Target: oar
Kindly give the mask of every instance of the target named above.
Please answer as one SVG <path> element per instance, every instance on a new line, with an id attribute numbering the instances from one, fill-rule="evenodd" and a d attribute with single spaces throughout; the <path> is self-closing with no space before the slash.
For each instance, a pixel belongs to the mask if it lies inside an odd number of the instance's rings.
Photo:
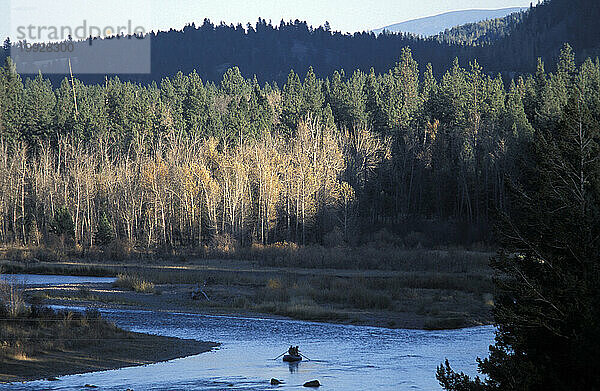
<path id="1" fill-rule="evenodd" d="M 313 361 L 311 359 L 304 355 L 300 352 L 298 352 L 300 355 L 310 361 Z"/>
<path id="2" fill-rule="evenodd" d="M 284 352 L 272 360 L 276 360 L 287 353 L 287 351 Z"/>

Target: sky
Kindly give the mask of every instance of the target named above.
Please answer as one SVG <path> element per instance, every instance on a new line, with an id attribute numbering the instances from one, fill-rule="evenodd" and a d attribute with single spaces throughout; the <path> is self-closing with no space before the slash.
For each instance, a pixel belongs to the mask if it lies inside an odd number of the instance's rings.
<path id="1" fill-rule="evenodd" d="M 25 28 L 30 25 L 47 27 L 41 34 L 47 34 L 50 26 L 69 26 L 74 29 L 83 25 L 85 20 L 88 34 L 90 25 L 97 26 L 102 30 L 123 26 L 142 27 L 145 31 L 156 30 L 180 29 L 186 24 L 194 22 L 198 25 L 207 17 L 214 22 L 241 23 L 245 26 L 249 22 L 254 24 L 259 16 L 276 24 L 282 19 L 287 21 L 296 19 L 308 21 L 309 25 L 317 26 L 329 21 L 332 29 L 347 32 L 370 30 L 400 22 L 450 11 L 465 9 L 491 9 L 530 5 L 530 0 L 363 0 L 222 0 L 218 1 L 190 0 L 171 1 L 161 0 L 51 0 L 0 0 L 0 38 L 10 35 L 13 41 L 18 32 L 25 33 L 29 37 L 33 34 Z M 37 30 L 32 30 L 35 36 Z"/>

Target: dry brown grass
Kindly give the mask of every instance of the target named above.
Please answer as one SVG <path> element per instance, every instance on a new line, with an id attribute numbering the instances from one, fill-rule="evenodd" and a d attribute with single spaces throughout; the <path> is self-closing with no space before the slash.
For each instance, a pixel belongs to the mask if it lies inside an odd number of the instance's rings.
<path id="1" fill-rule="evenodd" d="M 214 251 L 204 255 L 208 258 L 231 258 L 243 260 L 250 260 L 262 266 L 296 267 L 322 269 L 379 270 L 420 271 L 444 273 L 455 273 L 488 270 L 488 259 L 493 253 L 489 251 L 468 251 L 459 248 L 417 249 L 383 243 L 369 243 L 359 246 L 327 247 L 316 245 L 298 246 L 293 243 L 278 243 L 266 246 L 257 244 L 228 253 L 222 253 Z"/>
<path id="2" fill-rule="evenodd" d="M 430 249 L 398 247 L 383 240 L 355 247 L 298 246 L 286 243 L 269 246 L 255 245 L 249 248 L 226 248 L 220 244 L 218 251 L 204 253 L 202 258 L 185 255 L 184 261 L 180 261 L 182 254 L 138 261 L 132 259 L 125 265 L 103 263 L 101 270 L 108 274 L 121 274 L 115 286 L 137 292 L 156 292 L 158 284 L 202 284 L 211 300 L 194 302 L 198 307 L 248 310 L 273 313 L 303 319 L 329 320 L 352 319 L 356 313 L 383 314 L 410 314 L 423 319 L 421 326 L 430 328 L 467 326 L 491 322 L 491 309 L 493 305 L 493 285 L 488 260 L 492 253 L 483 250 L 471 251 L 456 248 Z M 20 270 L 24 272 L 46 265 L 29 265 Z M 98 265 L 91 267 L 81 263 L 79 269 L 90 268 L 97 272 Z"/>
<path id="3" fill-rule="evenodd" d="M 11 315 L 4 306 L 0 319 L 0 340 L 2 344 L 0 348 L 0 357 L 16 360 L 30 360 L 42 352 L 68 349 L 76 347 L 80 343 L 93 344 L 105 338 L 112 338 L 116 336 L 123 336 L 124 331 L 117 329 L 114 325 L 103 320 L 98 312 L 90 311 L 83 313 L 68 311 L 56 311 L 46 308 L 33 306 L 15 315 Z"/>
<path id="4" fill-rule="evenodd" d="M 6 318 L 4 313 L 0 325 L 0 361 L 2 369 L 0 373 L 0 382 L 33 380 L 42 378 L 131 366 L 169 360 L 208 351 L 217 344 L 135 333 L 122 330 L 101 318 L 98 312 L 90 311 L 83 313 L 67 311 L 54 311 L 47 308 L 33 307 L 30 311 L 14 318 Z"/>
<path id="5" fill-rule="evenodd" d="M 155 284 L 137 275 L 127 274 L 117 274 L 117 280 L 113 284 L 114 287 L 127 290 L 132 290 L 136 292 L 143 293 L 156 293 Z"/>

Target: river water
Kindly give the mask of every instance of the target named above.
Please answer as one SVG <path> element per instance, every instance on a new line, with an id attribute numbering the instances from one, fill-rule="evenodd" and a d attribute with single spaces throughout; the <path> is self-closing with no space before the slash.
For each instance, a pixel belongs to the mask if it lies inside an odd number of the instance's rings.
<path id="1" fill-rule="evenodd" d="M 59 381 L 39 381 L 22 384 L 0 385 L 0 390 L 81 390 L 86 383 L 96 385 L 102 390 L 232 390 L 304 389 L 301 385 L 307 381 L 317 379 L 322 383 L 321 390 L 440 390 L 434 374 L 436 367 L 447 357 L 454 367 L 472 375 L 476 374 L 475 358 L 485 356 L 489 345 L 493 342 L 494 328 L 490 326 L 456 330 L 432 331 L 393 329 L 288 320 L 205 315 L 170 312 L 158 312 L 131 310 L 102 310 L 103 316 L 124 328 L 134 331 L 177 337 L 220 342 L 220 347 L 208 353 L 151 365 L 61 377 Z M 302 352 L 311 359 L 290 365 L 274 359 L 292 344 L 299 345 Z M 282 379 L 283 384 L 276 387 L 269 385 L 270 378 Z"/>
<path id="2" fill-rule="evenodd" d="M 106 283 L 112 283 L 117 279 L 113 277 L 99 277 L 77 276 L 51 275 L 16 274 L 2 274 L 0 277 L 1 280 L 18 285 L 23 285 L 30 286 L 34 285 L 45 286 L 72 284 Z"/>

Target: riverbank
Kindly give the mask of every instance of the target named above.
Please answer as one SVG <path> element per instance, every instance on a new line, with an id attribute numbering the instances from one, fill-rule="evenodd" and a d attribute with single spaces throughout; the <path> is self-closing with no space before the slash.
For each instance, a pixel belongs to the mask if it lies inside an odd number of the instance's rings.
<path id="1" fill-rule="evenodd" d="M 65 350 L 44 352 L 30 356 L 20 356 L 9 358 L 3 358 L 0 362 L 0 382 L 20 382 L 52 378 L 61 376 L 114 369 L 155 363 L 195 355 L 209 351 L 218 344 L 213 343 L 127 332 L 122 338 L 105 340 L 99 343 Z"/>
<path id="2" fill-rule="evenodd" d="M 98 311 L 88 310 L 84 312 L 68 311 L 56 311 L 47 307 L 27 306 L 22 302 L 18 291 L 9 286 L 12 300 L 8 300 L 5 295 L 7 284 L 2 285 L 3 304 L 0 310 L 0 382 L 20 382 L 97 371 L 154 363 L 206 352 L 218 345 L 214 343 L 143 334 L 126 331 L 103 319 Z"/>
<path id="3" fill-rule="evenodd" d="M 33 262 L 5 261 L 0 264 L 5 271 L 25 273 L 70 274 L 72 270 L 78 274 L 128 276 L 130 282 L 115 285 L 84 285 L 29 289 L 28 294 L 33 302 L 51 304 L 138 309 L 252 316 L 278 316 L 304 320 L 398 328 L 425 329 L 446 329 L 483 325 L 492 323 L 493 285 L 488 260 L 491 253 L 482 251 L 434 250 L 421 249 L 404 252 L 408 260 L 395 262 L 394 270 L 336 268 L 325 259 L 322 263 L 323 267 L 285 267 L 282 261 L 273 266 L 254 261 L 190 258 L 180 260 L 153 258 L 142 261 L 128 260 L 122 262 L 79 260 L 51 262 Z"/>

